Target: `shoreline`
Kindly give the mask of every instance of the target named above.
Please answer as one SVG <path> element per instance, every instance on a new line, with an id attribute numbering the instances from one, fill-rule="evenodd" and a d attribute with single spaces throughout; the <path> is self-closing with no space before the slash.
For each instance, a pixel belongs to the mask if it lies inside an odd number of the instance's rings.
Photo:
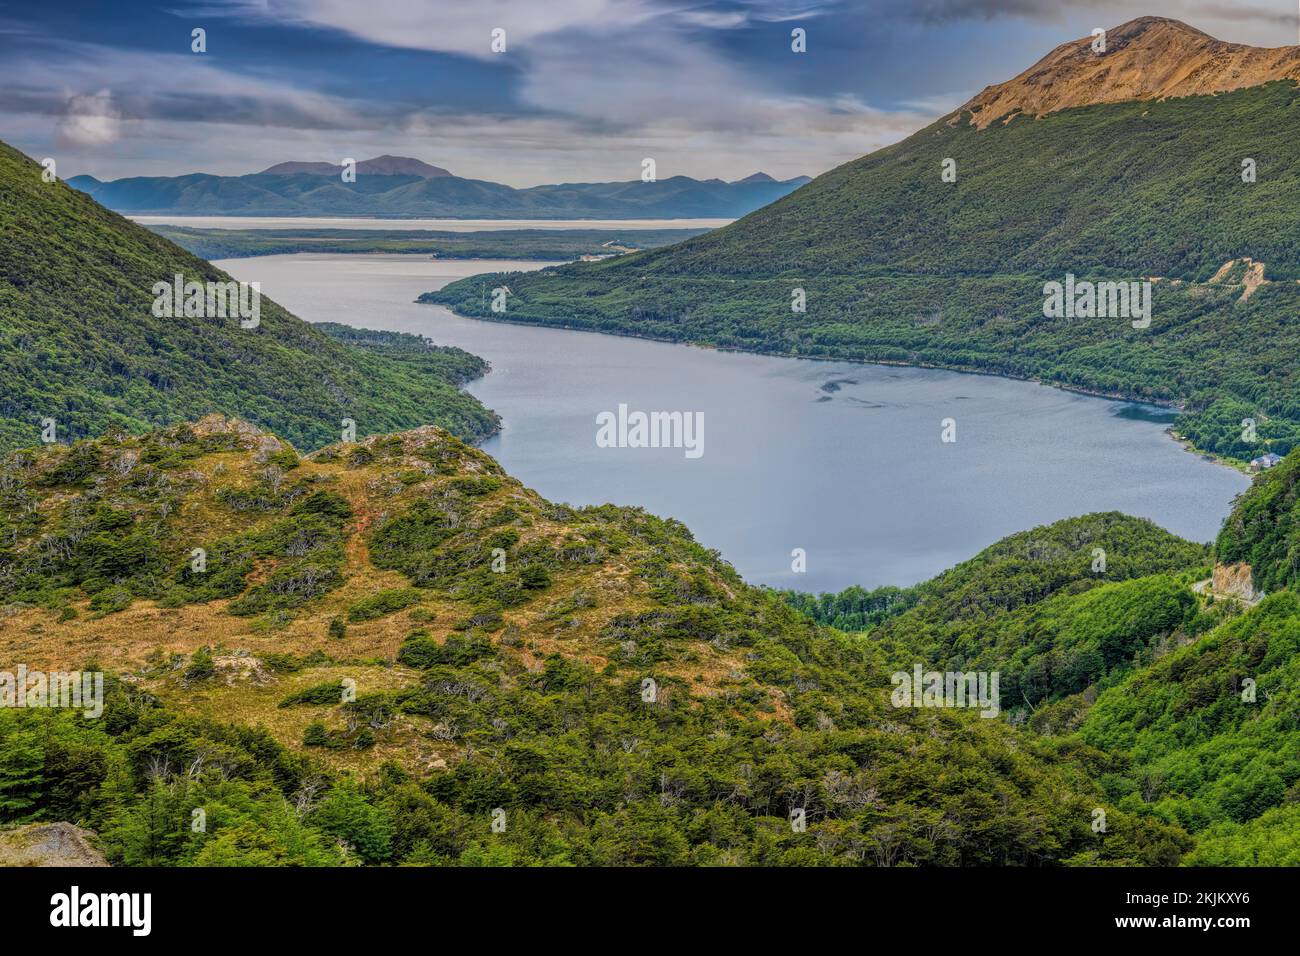
<path id="1" fill-rule="evenodd" d="M 441 306 L 458 317 L 488 322 L 621 337 L 708 350 L 789 359 L 904 368 L 920 368 L 991 377 L 1024 382 L 1109 401 L 1179 411 L 1184 411 L 1183 403 L 1172 400 L 1142 399 L 1065 383 L 1056 383 L 1035 377 L 988 371 L 938 363 L 885 360 L 865 360 L 832 356 L 795 355 L 779 352 L 673 339 L 629 332 L 600 330 L 571 326 L 562 323 L 521 321 L 507 318 L 492 318 L 461 312 L 451 305 L 416 298 L 418 304 Z M 1174 430 L 1172 422 L 1163 431 L 1187 452 L 1219 466 L 1250 475 L 1248 466 L 1198 447 Z"/>

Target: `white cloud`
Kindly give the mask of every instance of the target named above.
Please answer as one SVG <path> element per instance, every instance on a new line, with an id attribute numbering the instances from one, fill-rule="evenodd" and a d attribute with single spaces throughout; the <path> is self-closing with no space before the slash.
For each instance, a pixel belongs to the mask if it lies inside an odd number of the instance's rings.
<path id="1" fill-rule="evenodd" d="M 74 95 L 69 98 L 64 114 L 58 123 L 56 141 L 59 145 L 77 148 L 92 148 L 107 145 L 120 137 L 120 115 L 113 105 L 110 89 L 102 89 L 96 93 L 87 95 Z"/>
<path id="2" fill-rule="evenodd" d="M 659 174 L 734 179 L 760 169 L 780 178 L 817 173 L 896 141 L 945 112 L 925 104 L 895 112 L 874 110 L 853 96 L 832 101 L 788 94 L 776 78 L 743 67 L 718 52 L 679 11 L 652 10 L 647 0 L 576 0 L 557 15 L 552 4 L 506 0 L 439 9 L 402 0 L 272 0 L 264 12 L 344 29 L 371 40 L 447 51 L 485 42 L 494 19 L 506 26 L 518 69 L 518 94 L 525 113 L 491 114 L 401 107 L 395 102 L 347 101 L 273 80 L 224 70 L 215 59 L 189 54 L 157 54 L 90 46 L 74 47 L 56 59 L 28 57 L 10 66 L 29 90 L 97 90 L 126 119 L 98 122 L 123 134 L 110 149 L 91 150 L 112 141 L 87 131 L 58 138 L 61 167 L 100 176 L 163 175 L 199 171 L 240 175 L 288 159 L 326 160 L 394 153 L 412 155 L 464 175 L 522 186 L 563 181 L 637 179 L 642 157 L 655 156 Z M 29 107 L 13 99 L 0 103 L 0 125 L 11 129 L 31 128 Z M 44 150 L 55 135 L 23 138 L 22 144 Z M 782 11 L 754 6 L 752 16 L 769 21 Z M 784 43 L 776 45 L 772 57 L 793 56 Z M 546 32 L 546 42 L 525 43 Z"/>

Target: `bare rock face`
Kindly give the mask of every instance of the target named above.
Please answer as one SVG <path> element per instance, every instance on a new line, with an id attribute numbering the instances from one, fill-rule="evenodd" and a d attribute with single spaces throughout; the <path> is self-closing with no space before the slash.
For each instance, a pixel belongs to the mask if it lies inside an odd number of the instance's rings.
<path id="1" fill-rule="evenodd" d="M 1212 583 L 1212 590 L 1217 594 L 1236 597 L 1248 603 L 1256 599 L 1251 565 L 1245 562 L 1231 565 L 1216 565 L 1213 572 Z"/>
<path id="2" fill-rule="evenodd" d="M 949 122 L 955 124 L 963 111 L 973 112 L 971 123 L 980 128 L 1021 113 L 1039 117 L 1058 110 L 1095 104 L 1219 93 L 1258 85 L 1275 80 L 1300 80 L 1300 47 L 1261 48 L 1221 41 L 1179 21 L 1160 17 L 1142 17 L 1106 31 L 1104 53 L 1094 52 L 1092 36 L 1064 43 L 1014 79 L 989 87 L 965 104 Z"/>
<path id="3" fill-rule="evenodd" d="M 47 824 L 31 824 L 11 829 L 0 830 L 0 866 L 19 867 L 107 867 L 108 863 L 101 852 L 93 846 L 94 833 L 69 823 L 60 822 Z"/>

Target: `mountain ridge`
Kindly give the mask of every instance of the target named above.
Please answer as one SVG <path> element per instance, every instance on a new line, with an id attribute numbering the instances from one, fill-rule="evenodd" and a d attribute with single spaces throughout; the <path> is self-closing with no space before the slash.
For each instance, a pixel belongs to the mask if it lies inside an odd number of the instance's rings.
<path id="1" fill-rule="evenodd" d="M 414 218 L 630 219 L 735 218 L 778 199 L 810 181 L 806 175 L 778 181 L 760 172 L 733 182 L 676 176 L 649 181 L 568 182 L 519 188 L 484 180 L 469 179 L 409 157 L 383 156 L 357 163 L 357 182 L 343 183 L 340 166 L 327 163 L 288 161 L 258 172 L 236 176 L 195 173 L 166 177 L 127 177 L 104 181 L 88 176 L 71 177 L 66 183 L 120 213 L 136 215 L 243 215 Z"/>
<path id="2" fill-rule="evenodd" d="M 449 171 L 413 158 L 385 154 L 366 160 L 358 161 L 355 168 L 358 175 L 411 175 L 426 179 L 453 176 Z M 329 176 L 341 174 L 342 165 L 326 162 L 304 161 L 289 161 L 278 163 L 261 171 L 255 175 L 289 175 L 301 173 Z"/>

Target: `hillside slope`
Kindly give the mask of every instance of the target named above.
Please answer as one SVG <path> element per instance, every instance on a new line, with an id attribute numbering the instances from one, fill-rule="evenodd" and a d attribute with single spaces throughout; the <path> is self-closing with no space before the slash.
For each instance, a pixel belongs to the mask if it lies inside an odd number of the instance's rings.
<path id="1" fill-rule="evenodd" d="M 342 418 L 353 419 L 360 435 L 437 422 L 470 439 L 495 430 L 496 416 L 456 386 L 485 372 L 485 362 L 458 349 L 436 349 L 413 337 L 383 355 L 351 349 L 291 315 L 263 295 L 258 328 L 241 328 L 239 319 L 163 318 L 153 315 L 154 285 L 183 274 L 187 281 L 230 281 L 223 272 L 59 182 L 43 182 L 40 165 L 0 143 L 0 450 L 36 443 L 43 419 L 54 419 L 59 442 L 101 433 L 112 425 L 136 432 L 157 424 L 196 418 L 212 411 L 238 415 L 276 429 L 304 447 L 316 447 L 339 438 Z"/>
<path id="2" fill-rule="evenodd" d="M 894 655 L 904 661 L 918 658 L 944 670 L 1000 670 L 1004 709 L 1023 720 L 1041 703 L 1083 691 L 1138 661 L 1148 661 L 1173 634 L 1198 633 L 1209 628 L 1188 586 L 1212 564 L 1209 548 L 1182 540 L 1147 521 L 1113 512 L 1070 519 L 1012 535 L 936 578 L 911 589 L 912 606 L 891 617 L 871 631 L 872 641 L 895 648 Z"/>
<path id="3" fill-rule="evenodd" d="M 1195 834 L 1198 845 L 1185 861 L 1189 865 L 1300 866 L 1300 597 L 1289 591 L 1275 595 L 1195 641 L 1170 652 L 1101 694 L 1085 713 L 1079 736 L 1083 741 L 1128 759 L 1129 770 L 1101 780 L 1109 798 L 1132 813 L 1150 812 Z"/>
<path id="4" fill-rule="evenodd" d="M 239 422 L 210 418 L 191 426 L 12 455 L 1 464 L 0 656 L 43 668 L 105 667 L 111 678 L 102 720 L 66 711 L 0 708 L 0 823 L 59 819 L 95 829 L 111 862 L 231 865 L 382 863 L 1045 865 L 1082 857 L 1120 864 L 1174 862 L 1193 845 L 1181 829 L 1106 804 L 1094 779 L 1126 766 L 1078 742 L 1064 747 L 963 709 L 898 709 L 889 705 L 889 666 L 869 642 L 815 626 L 768 593 L 749 586 L 678 523 L 614 505 L 574 510 L 547 502 L 506 476 L 489 457 L 434 427 L 325 449 L 304 460 L 279 440 Z M 1102 835 L 1090 828 L 1095 807 L 1108 806 L 1111 827 Z M 194 808 L 206 810 L 206 830 L 188 827 Z M 193 548 L 205 549 L 205 569 L 194 570 Z"/>
<path id="5" fill-rule="evenodd" d="M 1283 588 L 1295 588 L 1300 582 L 1300 497 L 1297 486 L 1300 476 L 1300 458 L 1291 454 L 1280 464 L 1260 475 L 1239 501 L 1233 512 L 1225 522 L 1216 542 L 1216 549 L 1221 561 L 1228 563 L 1247 562 L 1253 567 L 1253 584 L 1257 591 L 1269 592 Z"/>
<path id="6" fill-rule="evenodd" d="M 1258 558 L 1256 572 L 1278 590 L 1254 607 L 1198 594 L 1192 583 L 1205 577 L 1210 555 L 1205 548 L 1175 538 L 1145 521 L 1116 514 L 1088 515 L 1013 535 L 942 575 L 891 598 L 893 606 L 863 635 L 900 668 L 917 659 L 935 670 L 999 670 L 1004 714 L 1010 723 L 1069 747 L 1080 743 L 1103 750 L 1114 762 L 1097 780 L 1113 806 L 1184 829 L 1196 842 L 1184 865 L 1275 866 L 1300 864 L 1300 601 L 1276 560 L 1294 533 L 1287 509 L 1300 452 L 1293 452 L 1284 465 L 1259 477 L 1226 522 L 1216 558 L 1233 562 Z M 826 594 L 815 606 L 834 611 L 838 597 Z M 1102 862 L 1088 851 L 1076 863 Z M 1098 548 L 1105 554 L 1104 568 L 1096 562 Z"/>
<path id="7" fill-rule="evenodd" d="M 309 457 L 245 423 L 213 417 L 189 426 L 16 453 L 0 462 L 0 655 L 41 669 L 97 667 L 110 672 L 103 719 L 88 721 L 72 711 L 0 708 L 0 824 L 59 820 L 94 829 L 112 863 L 259 865 L 365 863 L 887 865 L 1294 864 L 1300 851 L 1299 598 L 1285 590 L 1248 610 L 1195 597 L 1189 583 L 1205 570 L 1207 551 L 1123 514 L 1089 515 L 1014 535 L 910 593 L 900 610 L 861 636 L 815 626 L 770 592 L 750 587 L 680 525 L 629 507 L 565 508 L 526 490 L 486 455 L 434 427 L 326 448 Z M 1002 719 L 982 719 L 974 709 L 891 706 L 891 674 L 916 668 L 1002 670 Z M 208 814 L 204 832 L 181 826 L 198 806 Z"/>
<path id="8" fill-rule="evenodd" d="M 486 278 L 454 283 L 426 297 L 479 317 L 543 323 L 785 354 L 941 366 L 1030 378 L 1103 394 L 1181 405 L 1198 414 L 1181 427 L 1203 447 L 1239 458 L 1292 448 L 1300 432 L 1298 367 L 1276 359 L 1300 351 L 1300 249 L 1287 210 L 1300 205 L 1300 92 L 1286 79 L 1216 95 L 1087 105 L 980 127 L 958 117 L 938 122 L 901 142 L 826 173 L 802 189 L 722 229 L 673 246 L 605 262 L 565 266 L 533 275 L 501 277 L 513 292 L 504 315 L 489 313 L 474 299 Z M 1129 318 L 1046 318 L 1044 284 L 1080 280 L 1152 280 L 1150 326 L 1135 328 Z M 1148 29 L 1105 56 L 1162 56 L 1157 29 Z M 1244 417 L 1258 419 L 1257 439 L 1241 438 Z M 945 159 L 955 162 L 956 182 L 943 181 Z M 1254 161 L 1255 182 L 1243 182 L 1244 160 Z M 804 290 L 806 311 L 794 309 L 796 290 Z"/>

